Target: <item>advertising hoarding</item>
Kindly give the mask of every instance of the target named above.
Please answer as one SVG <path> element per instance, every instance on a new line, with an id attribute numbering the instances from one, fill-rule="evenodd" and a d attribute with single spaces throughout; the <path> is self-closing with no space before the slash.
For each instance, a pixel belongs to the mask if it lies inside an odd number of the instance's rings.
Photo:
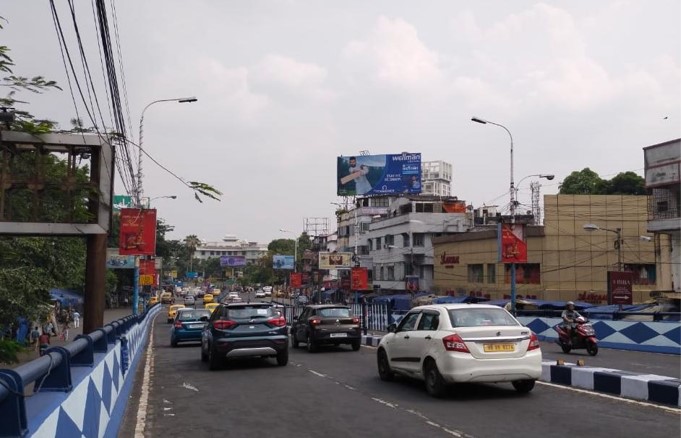
<path id="1" fill-rule="evenodd" d="M 527 263 L 527 244 L 525 240 L 525 225 L 516 223 L 514 224 L 499 224 L 500 229 L 499 236 L 499 245 L 500 261 L 503 263 Z"/>
<path id="2" fill-rule="evenodd" d="M 156 209 L 121 209 L 120 220 L 119 247 L 119 255 L 154 255 L 156 248 Z"/>
<path id="3" fill-rule="evenodd" d="M 246 256 L 220 256 L 220 267 L 237 267 L 246 266 Z"/>
<path id="4" fill-rule="evenodd" d="M 110 269 L 135 269 L 135 256 L 119 255 L 117 248 L 107 248 L 107 254 L 106 267 Z"/>
<path id="5" fill-rule="evenodd" d="M 302 273 L 291 273 L 290 276 L 290 287 L 294 288 L 298 288 L 302 287 L 303 282 L 303 278 Z"/>
<path id="6" fill-rule="evenodd" d="M 295 262 L 294 256 L 284 255 L 273 255 L 273 269 L 284 269 L 293 270 Z"/>
<path id="7" fill-rule="evenodd" d="M 421 194 L 421 153 L 405 153 L 400 154 L 366 155 L 343 157 L 337 157 L 337 194 L 341 196 L 407 194 Z"/>
<path id="8" fill-rule="evenodd" d="M 319 252 L 319 269 L 348 269 L 352 267 L 352 259 L 353 253 L 347 252 Z"/>
<path id="9" fill-rule="evenodd" d="M 351 270 L 351 290 L 366 290 L 370 289 L 368 279 L 368 269 L 364 267 L 353 267 Z"/>
<path id="10" fill-rule="evenodd" d="M 417 276 L 405 276 L 405 288 L 408 292 L 413 293 L 415 293 L 419 291 L 419 277 Z"/>
<path id="11" fill-rule="evenodd" d="M 609 304 L 620 305 L 629 305 L 633 304 L 633 288 L 634 272 L 607 271 L 608 289 L 608 296 Z"/>

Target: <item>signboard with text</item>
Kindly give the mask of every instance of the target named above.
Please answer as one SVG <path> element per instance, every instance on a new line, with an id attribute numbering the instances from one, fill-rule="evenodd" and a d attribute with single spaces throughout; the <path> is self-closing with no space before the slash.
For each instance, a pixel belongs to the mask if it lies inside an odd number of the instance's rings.
<path id="1" fill-rule="evenodd" d="M 119 255 L 154 255 L 156 248 L 156 210 L 152 209 L 122 209 L 120 216 L 119 251 Z"/>
<path id="2" fill-rule="evenodd" d="M 500 260 L 501 262 L 510 264 L 515 263 L 527 263 L 527 244 L 525 240 L 525 228 L 524 224 L 514 223 L 516 224 L 503 223 L 505 224 L 499 224 L 500 229 L 499 236 L 499 244 Z"/>
<path id="3" fill-rule="evenodd" d="M 133 207 L 132 197 L 127 195 L 114 195 L 113 200 L 113 207 L 115 212 L 120 212 L 121 209 Z"/>
<path id="4" fill-rule="evenodd" d="M 607 271 L 608 287 L 608 292 L 609 304 L 620 305 L 629 305 L 633 304 L 633 288 L 634 272 Z"/>
<path id="5" fill-rule="evenodd" d="M 291 273 L 290 276 L 290 287 L 294 288 L 298 288 L 302 287 L 303 281 L 302 273 Z"/>
<path id="6" fill-rule="evenodd" d="M 246 256 L 231 256 L 220 256 L 220 267 L 237 267 L 246 266 Z"/>
<path id="7" fill-rule="evenodd" d="M 399 154 L 371 155 L 363 155 L 337 158 L 337 195 L 342 196 L 371 195 L 408 194 L 421 194 L 421 153 L 405 153 Z"/>
<path id="8" fill-rule="evenodd" d="M 351 270 L 351 290 L 369 290 L 368 273 L 368 269 L 365 267 L 353 267 Z"/>
<path id="9" fill-rule="evenodd" d="M 353 253 L 349 252 L 319 252 L 319 261 L 318 265 L 319 269 L 350 269 L 352 266 L 352 259 Z"/>

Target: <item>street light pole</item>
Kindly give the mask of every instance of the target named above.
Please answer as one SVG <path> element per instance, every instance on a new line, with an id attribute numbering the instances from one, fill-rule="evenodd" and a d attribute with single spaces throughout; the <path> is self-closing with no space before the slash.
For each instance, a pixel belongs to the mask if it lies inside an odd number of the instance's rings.
<path id="1" fill-rule="evenodd" d="M 141 207 L 141 200 L 143 192 L 142 175 L 142 158 L 144 153 L 143 144 L 143 130 L 144 116 L 147 109 L 151 106 L 157 103 L 166 102 L 191 103 L 199 100 L 195 97 L 184 97 L 180 98 L 162 99 L 153 101 L 146 105 L 142 111 L 139 124 L 139 139 L 138 137 L 139 145 L 138 158 L 137 184 L 136 197 L 137 205 Z"/>
<path id="2" fill-rule="evenodd" d="M 514 169 L 514 157 L 513 153 L 514 149 L 513 138 L 511 132 L 503 125 L 476 117 L 470 119 L 474 122 L 484 124 L 489 124 L 500 127 L 508 133 L 510 140 L 510 186 L 509 190 L 510 194 L 510 203 L 511 223 L 515 224 L 516 201 L 515 198 Z M 511 263 L 511 312 L 515 317 L 516 313 L 516 267 L 515 263 Z"/>
<path id="3" fill-rule="evenodd" d="M 615 247 L 617 251 L 617 268 L 620 273 L 622 270 L 622 255 L 621 251 L 622 241 L 622 229 L 619 227 L 614 229 L 604 228 L 599 226 L 595 224 L 583 224 L 583 229 L 590 232 L 600 230 L 614 233 L 616 236 Z"/>

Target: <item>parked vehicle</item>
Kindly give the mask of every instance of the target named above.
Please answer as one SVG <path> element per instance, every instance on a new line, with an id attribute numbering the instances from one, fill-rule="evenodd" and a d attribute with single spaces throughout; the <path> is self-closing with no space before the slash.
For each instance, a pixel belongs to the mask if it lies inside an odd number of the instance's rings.
<path id="1" fill-rule="evenodd" d="M 170 343 L 172 347 L 176 347 L 181 342 L 186 342 L 190 341 L 197 342 L 201 342 L 201 333 L 211 314 L 209 310 L 201 309 L 194 309 L 182 308 L 177 311 L 171 330 Z"/>
<path id="2" fill-rule="evenodd" d="M 278 366 L 285 366 L 288 362 L 288 330 L 286 326 L 286 319 L 268 303 L 241 303 L 239 304 L 221 304 L 215 309 L 202 333 L 201 360 L 209 363 L 209 370 L 215 370 L 220 368 L 225 360 L 237 357 L 276 357 Z"/>
<path id="3" fill-rule="evenodd" d="M 461 382 L 476 382 L 489 383 L 510 382 L 519 393 L 526 393 L 532 390 L 542 371 L 542 355 L 538 338 L 531 330 L 525 327 L 504 309 L 493 305 L 473 304 L 436 304 L 416 307 L 406 314 L 398 326 L 391 324 L 388 334 L 382 338 L 377 350 L 378 374 L 382 380 L 392 380 L 396 373 L 425 381 L 427 392 L 436 398 L 444 395 L 449 384 Z"/>
<path id="4" fill-rule="evenodd" d="M 309 352 L 316 352 L 321 344 L 333 345 L 350 344 L 354 351 L 359 351 L 361 344 L 360 319 L 352 315 L 349 307 L 340 305 L 312 305 L 304 308 L 300 316 L 295 317 L 291 328 L 292 344 L 294 348 L 298 348 L 300 342 L 305 342 Z"/>
<path id="5" fill-rule="evenodd" d="M 598 353 L 598 341 L 596 337 L 594 328 L 585 317 L 581 316 L 575 319 L 576 326 L 572 331 L 572 336 L 569 335 L 565 327 L 561 324 L 556 325 L 554 328 L 558 334 L 557 344 L 560 345 L 564 353 L 568 354 L 572 349 L 586 349 L 589 355 L 594 356 Z"/>

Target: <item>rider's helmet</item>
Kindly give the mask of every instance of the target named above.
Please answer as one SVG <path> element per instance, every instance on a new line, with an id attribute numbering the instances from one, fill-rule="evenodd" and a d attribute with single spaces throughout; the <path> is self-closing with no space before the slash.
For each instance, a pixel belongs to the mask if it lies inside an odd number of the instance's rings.
<path id="1" fill-rule="evenodd" d="M 574 306 L 574 302 L 572 301 L 568 301 L 566 304 L 566 306 Z"/>

